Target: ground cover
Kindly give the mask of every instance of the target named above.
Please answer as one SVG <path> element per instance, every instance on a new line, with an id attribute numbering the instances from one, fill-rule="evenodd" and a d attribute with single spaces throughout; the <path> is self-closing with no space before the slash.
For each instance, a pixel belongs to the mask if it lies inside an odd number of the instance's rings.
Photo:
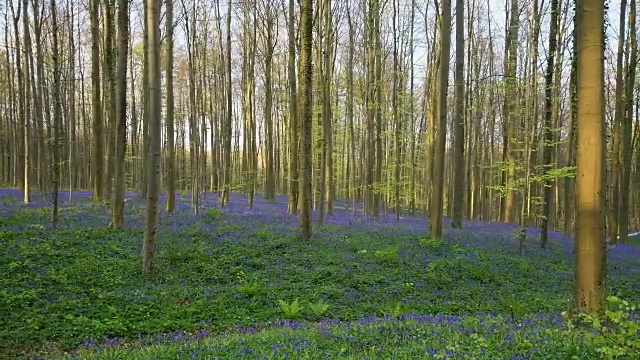
<path id="1" fill-rule="evenodd" d="M 390 214 L 373 220 L 345 212 L 339 205 L 335 216 L 328 216 L 310 243 L 296 241 L 295 217 L 285 214 L 286 197 L 278 197 L 273 204 L 260 199 L 252 209 L 247 209 L 245 196 L 234 194 L 229 207 L 221 210 L 213 193 L 203 197 L 201 213 L 194 215 L 187 196 L 180 196 L 176 214 L 161 216 L 155 275 L 147 278 L 139 274 L 139 257 L 143 220 L 143 205 L 132 192 L 127 194 L 127 229 L 109 230 L 106 206 L 90 202 L 90 191 L 75 192 L 73 202 L 63 201 L 60 229 L 48 229 L 48 199 L 37 193 L 33 204 L 21 205 L 19 190 L 1 190 L 0 199 L 0 315 L 0 356 L 15 357 L 27 354 L 50 354 L 107 348 L 107 353 L 93 353 L 100 358 L 156 358 L 161 353 L 205 354 L 204 345 L 218 349 L 213 356 L 224 359 L 231 353 L 249 358 L 279 358 L 271 346 L 279 341 L 293 349 L 309 347 L 310 355 L 289 353 L 296 358 L 350 357 L 359 359 L 380 347 L 399 358 L 421 352 L 435 351 L 443 356 L 474 351 L 531 358 L 536 352 L 558 348 L 568 337 L 565 324 L 557 320 L 560 313 L 568 308 L 571 292 L 572 270 L 571 241 L 559 233 L 552 233 L 552 250 L 540 251 L 535 242 L 535 230 L 531 230 L 525 257 L 519 256 L 514 226 L 469 220 L 463 230 L 446 228 L 444 241 L 427 240 L 425 218 L 403 218 L 398 221 Z M 632 246 L 619 245 L 609 250 L 609 291 L 628 299 L 640 299 L 639 275 L 640 251 Z M 588 332 L 576 337 L 563 352 L 585 358 L 594 354 L 596 345 L 584 346 Z M 140 339 L 162 338 L 162 334 L 181 334 L 193 341 L 163 343 L 146 349 Z M 362 325 L 362 319 L 406 316 L 414 314 L 408 321 L 386 319 Z M 373 339 L 372 346 L 351 344 L 349 334 L 358 340 Z M 465 322 L 465 327 L 456 322 L 415 321 L 440 317 Z M 236 344 L 241 339 L 252 352 L 242 353 Z M 331 337 L 319 325 L 333 324 L 328 318 L 342 322 L 328 327 Z M 400 341 L 402 334 L 414 336 L 417 342 Z M 514 340 L 512 345 L 501 345 L 508 333 Z M 283 324 L 280 318 L 300 322 L 294 330 L 289 322 Z M 464 336 L 467 327 L 478 339 Z M 449 339 L 443 343 L 432 340 L 433 336 Z M 527 342 L 550 344 L 531 347 Z M 238 331 L 233 329 L 254 329 L 262 331 Z M 108 351 L 126 351 L 116 356 Z M 587 351 L 581 355 L 573 346 Z"/>

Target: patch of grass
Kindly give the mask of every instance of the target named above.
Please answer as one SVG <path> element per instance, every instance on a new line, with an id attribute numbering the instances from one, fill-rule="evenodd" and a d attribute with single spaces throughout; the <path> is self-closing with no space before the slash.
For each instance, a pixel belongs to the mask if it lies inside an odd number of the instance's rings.
<path id="1" fill-rule="evenodd" d="M 463 317 L 439 315 L 430 316 L 412 314 L 399 318 L 387 318 L 367 317 L 354 322 L 323 321 L 319 323 L 282 322 L 262 329 L 242 328 L 221 335 L 213 336 L 206 330 L 192 333 L 173 333 L 158 340 L 146 339 L 129 343 L 119 339 L 109 339 L 120 344 L 113 346 L 87 344 L 88 349 L 79 351 L 76 355 L 89 360 L 114 359 L 173 359 L 178 358 L 201 359 L 252 359 L 256 358 L 283 359 L 370 359 L 394 358 L 399 359 L 444 358 L 502 359 L 533 359 L 555 357 L 566 359 L 602 359 L 602 346 L 596 345 L 601 337 L 588 329 L 567 329 L 554 317 L 537 317 L 517 324 L 504 317 Z"/>
<path id="2" fill-rule="evenodd" d="M 80 202 L 66 209 L 60 229 L 47 229 L 48 207 L 26 208 L 16 203 L 1 211 L 7 216 L 0 217 L 0 331 L 0 357 L 16 358 L 29 354 L 71 350 L 86 342 L 132 344 L 148 336 L 180 330 L 190 334 L 231 331 L 238 326 L 263 328 L 278 318 L 293 318 L 309 327 L 308 338 L 295 330 L 271 329 L 253 337 L 237 334 L 190 343 L 153 347 L 130 354 L 125 346 L 113 348 L 94 358 L 164 358 L 196 352 L 199 357 L 214 346 L 217 358 L 231 358 L 243 350 L 236 345 L 240 338 L 252 351 L 246 358 L 259 354 L 274 358 L 284 357 L 284 347 L 296 358 L 372 357 L 421 358 L 425 353 L 434 329 L 453 342 L 437 342 L 428 348 L 442 354 L 460 335 L 453 336 L 459 325 L 446 328 L 417 326 L 411 322 L 382 324 L 366 328 L 336 326 L 332 335 L 310 323 L 327 316 L 347 323 L 373 315 L 401 316 L 412 313 L 462 317 L 480 323 L 478 331 L 485 331 L 484 315 L 517 321 L 564 310 L 571 296 L 572 258 L 567 251 L 537 252 L 533 249 L 523 258 L 514 255 L 514 247 L 504 240 L 504 232 L 467 230 L 447 234 L 439 241 L 424 240 L 424 228 L 417 229 L 409 222 L 387 226 L 382 222 L 365 226 L 325 226 L 312 242 L 295 241 L 296 219 L 282 215 L 231 213 L 224 210 L 198 216 L 189 209 L 161 217 L 154 275 L 142 276 L 139 271 L 142 230 L 143 207 L 127 206 L 128 229 L 107 229 L 108 217 L 104 205 Z M 609 264 L 621 269 L 610 275 L 609 287 L 631 299 L 640 297 L 640 292 L 634 281 L 638 258 L 614 258 Z M 500 332 L 471 341 L 467 333 L 456 351 L 472 351 L 472 346 L 483 346 L 495 358 Z M 297 313 L 286 315 L 278 299 L 290 306 L 299 298 Z M 559 349 L 580 356 L 559 344 L 541 346 L 540 351 Z M 500 352 L 498 357 L 526 349 L 518 346 Z M 285 346 L 275 353 L 271 346 L 280 341 Z M 299 345 L 310 351 L 294 354 Z M 398 332 L 385 334 L 394 327 Z M 303 338 L 312 346 L 302 345 Z M 358 342 L 349 340 L 350 333 Z"/>

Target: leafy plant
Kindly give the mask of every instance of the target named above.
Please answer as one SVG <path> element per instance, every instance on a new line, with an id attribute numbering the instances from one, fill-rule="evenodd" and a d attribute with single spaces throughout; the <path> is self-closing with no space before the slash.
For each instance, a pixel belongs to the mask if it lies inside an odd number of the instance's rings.
<path id="1" fill-rule="evenodd" d="M 219 222 L 222 218 L 222 211 L 216 208 L 208 208 L 204 215 L 204 219 L 209 222 L 214 223 Z"/>
<path id="2" fill-rule="evenodd" d="M 640 352 L 640 323 L 630 319 L 631 313 L 636 311 L 637 307 L 631 304 L 627 301 L 615 296 L 608 296 L 607 301 L 610 309 L 606 309 L 602 317 L 591 315 L 582 314 L 580 318 L 598 331 L 600 336 L 595 339 L 598 346 L 597 350 L 605 359 L 613 359 L 637 356 Z"/>
<path id="3" fill-rule="evenodd" d="M 290 303 L 288 303 L 283 300 L 278 299 L 278 303 L 282 312 L 283 312 L 285 317 L 289 319 L 294 319 L 298 318 L 304 308 L 305 307 L 301 306 L 298 298 L 296 298 Z"/>
<path id="4" fill-rule="evenodd" d="M 399 261 L 400 257 L 399 250 L 400 246 L 396 244 L 396 245 L 389 246 L 375 251 L 375 255 L 385 262 L 395 262 Z"/>
<path id="5" fill-rule="evenodd" d="M 311 302 L 308 303 L 309 308 L 315 316 L 320 317 L 324 315 L 326 313 L 330 306 L 329 304 L 321 300 L 317 300 L 315 303 Z"/>

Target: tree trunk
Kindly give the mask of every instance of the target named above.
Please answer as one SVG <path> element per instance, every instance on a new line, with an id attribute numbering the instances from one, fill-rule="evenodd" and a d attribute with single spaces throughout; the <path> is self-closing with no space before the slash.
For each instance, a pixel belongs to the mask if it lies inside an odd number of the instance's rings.
<path id="1" fill-rule="evenodd" d="M 166 209 L 167 213 L 172 213 L 175 209 L 176 185 L 176 165 L 175 142 L 174 113 L 174 87 L 173 83 L 174 61 L 173 52 L 174 48 L 173 37 L 173 0 L 165 0 L 166 8 L 166 47 L 165 51 L 166 61 L 165 77 L 166 81 L 166 127 L 167 149 L 167 164 L 166 168 L 167 174 L 167 196 Z M 213 128 L 210 130 L 213 132 Z"/>
<path id="2" fill-rule="evenodd" d="M 636 11 L 637 3 L 631 0 L 630 7 L 629 21 L 630 43 L 630 55 L 629 64 L 627 68 L 626 93 L 625 99 L 626 115 L 623 119 L 622 129 L 621 158 L 620 188 L 619 225 L 619 241 L 623 244 L 627 242 L 629 229 L 629 205 L 630 179 L 632 168 L 631 164 L 633 148 L 632 141 L 634 101 L 633 97 L 635 84 L 637 64 L 638 58 L 637 54 L 638 50 L 636 28 Z"/>
<path id="3" fill-rule="evenodd" d="M 625 103 L 624 64 L 623 59 L 626 34 L 625 30 L 626 20 L 626 10 L 627 0 L 621 0 L 619 19 L 619 36 L 616 60 L 616 83 L 612 141 L 611 152 L 611 195 L 608 230 L 609 230 L 609 239 L 614 245 L 617 241 L 619 226 L 619 209 L 621 193 L 620 188 L 620 172 L 621 166 L 620 161 L 621 157 L 622 125 L 625 115 Z"/>
<path id="4" fill-rule="evenodd" d="M 298 149 L 298 134 L 300 130 L 298 122 L 298 106 L 296 76 L 296 54 L 295 23 L 294 0 L 289 0 L 288 17 L 288 71 L 289 93 L 289 115 L 290 119 L 289 128 L 290 143 L 289 166 L 289 191 L 288 212 L 292 214 L 297 214 L 298 210 L 299 182 Z"/>
<path id="5" fill-rule="evenodd" d="M 464 85 L 463 81 L 464 75 L 464 15 L 463 0 L 456 0 L 456 47 L 454 89 L 455 106 L 454 125 L 454 171 L 455 173 L 453 181 L 453 212 L 452 227 L 457 228 L 462 228 L 462 219 L 464 207 L 464 192 L 465 186 L 464 182 L 465 174 L 464 145 Z"/>
<path id="6" fill-rule="evenodd" d="M 604 297 L 605 265 L 606 261 L 604 219 L 604 197 L 605 185 L 603 181 L 605 165 L 604 87 L 604 4 L 601 0 L 585 0 L 578 2 L 576 19 L 577 35 L 577 78 L 578 116 L 577 199 L 575 259 L 574 306 L 576 312 L 593 314 L 601 311 Z"/>
<path id="7" fill-rule="evenodd" d="M 442 237 L 443 196 L 444 192 L 445 150 L 447 126 L 447 100 L 449 69 L 451 28 L 451 0 L 444 0 L 442 3 L 442 17 L 441 15 L 442 26 L 440 34 L 440 63 L 438 79 L 439 83 L 437 95 L 437 111 L 438 127 L 437 131 L 434 155 L 433 182 L 433 188 L 431 198 L 429 237 L 438 239 Z"/>
<path id="8" fill-rule="evenodd" d="M 53 134 L 54 134 L 52 151 L 53 153 L 53 174 L 52 185 L 53 194 L 51 222 L 53 228 L 57 228 L 58 223 L 60 176 L 60 152 L 59 148 L 60 144 L 60 128 L 62 124 L 61 93 L 60 81 L 61 73 L 58 31 L 57 12 L 56 0 L 51 0 L 50 4 L 51 10 L 52 31 L 53 43 L 52 53 L 53 79 L 53 93 L 52 95 L 54 104 L 53 113 Z M 27 9 L 26 2 L 25 3 L 25 9 Z"/>
<path id="9" fill-rule="evenodd" d="M 160 61 L 160 0 L 146 0 L 148 9 L 146 21 L 147 22 L 149 47 L 148 51 L 149 89 L 149 141 L 147 173 L 146 225 L 142 250 L 142 273 L 147 274 L 152 272 L 156 238 L 158 211 L 157 206 L 159 194 L 158 180 L 160 176 L 161 138 L 161 84 Z"/>
<path id="10" fill-rule="evenodd" d="M 90 16 L 92 40 L 91 47 L 91 53 L 92 69 L 91 73 L 92 91 L 92 134 L 93 138 L 92 177 L 94 192 L 93 196 L 95 200 L 104 201 L 103 187 L 104 181 L 103 165 L 104 161 L 103 150 L 104 152 L 104 136 L 101 97 L 100 76 L 100 57 L 99 44 L 100 40 L 99 19 L 99 13 L 100 9 L 99 0 L 90 0 Z"/>
<path id="11" fill-rule="evenodd" d="M 313 0 L 300 0 L 301 15 L 300 24 L 301 47 L 300 60 L 300 89 L 302 94 L 300 124 L 301 131 L 300 144 L 300 184 L 301 190 L 299 196 L 300 213 L 299 218 L 300 238 L 303 240 L 309 240 L 312 234 L 311 215 L 311 203 L 312 199 L 311 186 L 311 176 L 312 160 L 311 156 L 312 134 L 312 110 L 313 105 L 312 92 L 312 83 L 313 71 L 311 57 L 312 59 L 312 52 Z"/>
<path id="12" fill-rule="evenodd" d="M 126 187 L 125 177 L 126 173 L 125 164 L 126 140 L 127 98 L 127 60 L 129 44 L 129 15 L 128 0 L 118 0 L 118 7 L 117 23 L 118 29 L 117 74 L 115 88 L 115 100 L 116 110 L 114 115 L 116 118 L 115 134 L 115 152 L 114 171 L 115 183 L 112 208 L 112 226 L 118 228 L 124 226 L 124 199 Z"/>
<path id="13" fill-rule="evenodd" d="M 545 78 L 545 116 L 544 123 L 543 164 L 548 174 L 552 169 L 553 132 L 552 113 L 553 99 L 554 73 L 556 48 L 557 44 L 556 39 L 558 28 L 559 0 L 552 0 L 551 5 L 551 20 L 549 36 L 549 48 L 547 58 L 547 66 Z M 551 180 L 549 179 L 543 183 L 544 191 L 541 231 L 540 238 L 540 244 L 542 249 L 546 249 L 548 242 L 548 235 L 551 212 L 552 191 Z"/>

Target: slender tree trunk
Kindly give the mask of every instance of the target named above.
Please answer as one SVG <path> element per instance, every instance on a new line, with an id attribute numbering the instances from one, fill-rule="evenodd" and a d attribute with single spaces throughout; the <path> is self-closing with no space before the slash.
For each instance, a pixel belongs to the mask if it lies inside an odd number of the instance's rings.
<path id="1" fill-rule="evenodd" d="M 152 272 L 157 228 L 159 187 L 158 180 L 161 175 L 160 170 L 161 146 L 161 84 L 160 61 L 160 14 L 161 0 L 146 0 L 148 9 L 147 18 L 149 48 L 148 59 L 149 81 L 149 133 L 150 137 L 149 142 L 147 172 L 146 224 L 142 252 L 142 273 L 147 274 Z"/>
<path id="2" fill-rule="evenodd" d="M 554 81 L 553 76 L 555 68 L 555 57 L 557 44 L 556 40 L 558 28 L 558 22 L 559 0 L 552 0 L 551 5 L 551 20 L 549 36 L 549 47 L 547 59 L 547 66 L 545 78 L 545 115 L 544 124 L 543 163 L 547 173 L 552 170 L 553 130 L 552 118 L 553 94 L 553 89 Z M 544 182 L 543 215 L 541 228 L 540 241 L 541 248 L 546 249 L 548 242 L 548 237 L 549 225 L 551 214 L 552 188 L 550 180 Z"/>
<path id="3" fill-rule="evenodd" d="M 166 99 L 167 97 L 166 109 L 167 167 L 166 165 L 167 176 L 167 198 L 166 209 L 167 213 L 172 213 L 175 209 L 176 185 L 176 165 L 175 142 L 174 113 L 174 94 L 173 75 L 174 69 L 173 46 L 174 48 L 173 39 L 173 0 L 165 0 L 166 8 L 166 67 L 165 71 L 166 87 Z M 212 126 L 211 132 L 214 131 Z"/>
<path id="4" fill-rule="evenodd" d="M 91 73 L 92 91 L 92 135 L 93 137 L 92 178 L 94 190 L 94 199 L 100 201 L 104 200 L 103 188 L 104 180 L 103 166 L 104 134 L 101 99 L 100 74 L 100 59 L 99 44 L 100 40 L 99 19 L 99 13 L 100 9 L 99 0 L 90 0 L 90 16 L 92 40 L 91 47 L 92 69 Z"/>
<path id="5" fill-rule="evenodd" d="M 231 157 L 232 120 L 233 116 L 232 101 L 232 83 L 231 60 L 231 15 L 232 5 L 231 0 L 229 0 L 227 4 L 227 37 L 226 60 L 226 70 L 227 76 L 226 81 L 227 101 L 225 129 L 224 140 L 224 164 L 225 168 L 224 175 L 224 184 L 223 195 L 221 205 L 223 206 L 228 205 L 230 193 L 232 172 Z"/>
<path id="6" fill-rule="evenodd" d="M 53 123 L 53 160 L 53 177 L 52 181 L 53 189 L 53 201 L 51 221 L 54 229 L 58 224 L 58 217 L 60 178 L 60 152 L 59 148 L 60 144 L 60 128 L 62 124 L 61 93 L 60 80 L 61 74 L 61 69 L 59 57 L 59 44 L 56 0 L 51 0 L 50 4 L 51 10 L 52 31 L 53 43 L 52 53 L 53 79 L 53 93 L 52 95 L 54 104 Z M 27 9 L 26 2 L 23 8 Z"/>
<path id="7" fill-rule="evenodd" d="M 440 35 L 440 63 L 438 79 L 439 83 L 437 97 L 438 101 L 437 108 L 437 112 L 438 126 L 436 138 L 434 159 L 433 178 L 433 188 L 431 196 L 430 221 L 429 234 L 431 238 L 442 238 L 442 232 L 443 200 L 445 161 L 445 150 L 447 126 L 447 100 L 449 69 L 451 26 L 451 4 L 450 0 L 444 0 L 442 3 L 442 13 L 441 17 L 442 25 Z"/>
<path id="8" fill-rule="evenodd" d="M 507 39 L 505 46 L 505 83 L 503 127 L 503 161 L 507 171 L 503 171 L 503 183 L 506 189 L 506 193 L 501 205 L 501 221 L 515 223 L 516 208 L 515 189 L 516 174 L 517 128 L 518 121 L 517 116 L 517 82 L 516 77 L 517 69 L 519 26 L 519 9 L 518 0 L 511 0 L 511 6 Z"/>
<path id="9" fill-rule="evenodd" d="M 392 96 L 392 104 L 393 120 L 395 128 L 394 137 L 395 158 L 394 171 L 394 192 L 395 212 L 396 220 L 400 219 L 401 204 L 400 199 L 400 189 L 401 185 L 400 178 L 400 169 L 401 165 L 400 161 L 401 157 L 401 121 L 398 112 L 398 83 L 399 79 L 398 68 L 398 57 L 397 14 L 397 7 L 396 0 L 392 0 L 393 10 L 392 18 L 393 36 L 393 73 Z"/>
<path id="10" fill-rule="evenodd" d="M 454 91 L 455 104 L 454 127 L 454 176 L 453 183 L 454 187 L 453 192 L 453 212 L 452 227 L 457 228 L 462 228 L 462 219 L 464 208 L 464 192 L 465 186 L 464 182 L 465 172 L 464 147 L 464 85 L 463 81 L 464 75 L 464 4 L 463 0 L 456 0 L 456 45 Z"/>
<path id="11" fill-rule="evenodd" d="M 68 159 L 69 183 L 69 203 L 73 198 L 73 190 L 78 184 L 78 172 L 76 159 L 77 153 L 76 116 L 76 61 L 75 63 L 76 51 L 74 33 L 73 29 L 74 19 L 73 7 L 69 0 L 67 1 L 67 12 L 69 21 L 68 28 L 69 60 L 69 94 L 69 134 L 68 138 L 69 146 Z"/>
<path id="12" fill-rule="evenodd" d="M 24 182 L 24 195 L 23 202 L 27 204 L 31 202 L 30 180 L 31 164 L 30 126 L 31 116 L 31 107 L 30 102 L 31 96 L 29 80 L 29 75 L 28 58 L 25 59 L 24 74 L 23 78 L 25 102 L 23 123 L 24 147 L 24 152 L 23 156 L 24 160 L 24 174 L 23 178 Z M 24 46 L 26 50 L 31 47 L 28 14 L 28 4 L 27 0 L 24 0 L 22 7 L 23 13 L 22 17 L 23 23 Z"/>
<path id="13" fill-rule="evenodd" d="M 567 148 L 568 146 L 567 166 L 575 166 L 576 162 L 577 138 L 577 52 L 577 30 L 574 25 L 572 36 L 572 44 L 571 65 L 569 85 L 570 119 L 570 123 L 568 131 Z M 575 215 L 575 180 L 568 177 L 565 180 L 565 200 L 564 200 L 566 216 L 564 226 L 565 236 L 569 236 L 574 233 Z"/>
<path id="14" fill-rule="evenodd" d="M 289 128 L 290 143 L 289 168 L 289 193 L 288 212 L 292 214 L 297 214 L 298 206 L 299 187 L 298 142 L 298 136 L 300 129 L 298 122 L 298 106 L 296 76 L 296 58 L 295 21 L 294 0 L 289 0 L 288 17 L 288 71 L 289 93 L 289 115 L 290 119 Z"/>
<path id="15" fill-rule="evenodd" d="M 624 67 L 623 57 L 624 53 L 624 46 L 626 35 L 625 29 L 626 23 L 626 10 L 627 0 L 621 0 L 620 6 L 619 25 L 619 36 L 616 60 L 616 78 L 615 101 L 611 153 L 611 197 L 609 215 L 609 241 L 614 244 L 617 242 L 619 226 L 619 209 L 621 193 L 620 190 L 620 172 L 621 166 L 620 161 L 621 157 L 622 125 L 625 115 L 625 98 Z"/>
<path id="16" fill-rule="evenodd" d="M 634 101 L 634 92 L 638 58 L 637 54 L 638 50 L 636 27 L 637 5 L 636 1 L 631 1 L 630 6 L 629 22 L 630 42 L 630 55 L 629 64 L 627 68 L 626 93 L 625 99 L 626 115 L 623 119 L 622 130 L 621 156 L 620 191 L 619 222 L 619 238 L 621 243 L 626 243 L 628 238 L 629 226 L 629 197 L 632 166 L 631 164 L 633 148 L 632 141 Z"/>
<path id="17" fill-rule="evenodd" d="M 115 88 L 115 100 L 116 110 L 114 115 L 116 118 L 115 134 L 115 154 L 114 169 L 115 183 L 112 208 L 112 226 L 117 228 L 124 226 L 124 199 L 126 187 L 125 168 L 126 139 L 127 99 L 127 62 L 129 43 L 129 15 L 128 0 L 119 0 L 117 20 L 118 31 L 117 72 Z"/>
<path id="18" fill-rule="evenodd" d="M 312 196 L 311 189 L 311 176 L 312 160 L 311 156 L 312 134 L 312 109 L 313 105 L 312 90 L 313 71 L 311 57 L 312 59 L 312 42 L 313 0 L 300 0 L 301 17 L 300 22 L 301 49 L 300 58 L 300 89 L 302 97 L 301 102 L 300 126 L 301 130 L 300 145 L 300 184 L 301 190 L 299 194 L 299 220 L 300 236 L 302 240 L 309 240 L 312 233 L 311 216 L 312 218 L 311 207 Z"/>

